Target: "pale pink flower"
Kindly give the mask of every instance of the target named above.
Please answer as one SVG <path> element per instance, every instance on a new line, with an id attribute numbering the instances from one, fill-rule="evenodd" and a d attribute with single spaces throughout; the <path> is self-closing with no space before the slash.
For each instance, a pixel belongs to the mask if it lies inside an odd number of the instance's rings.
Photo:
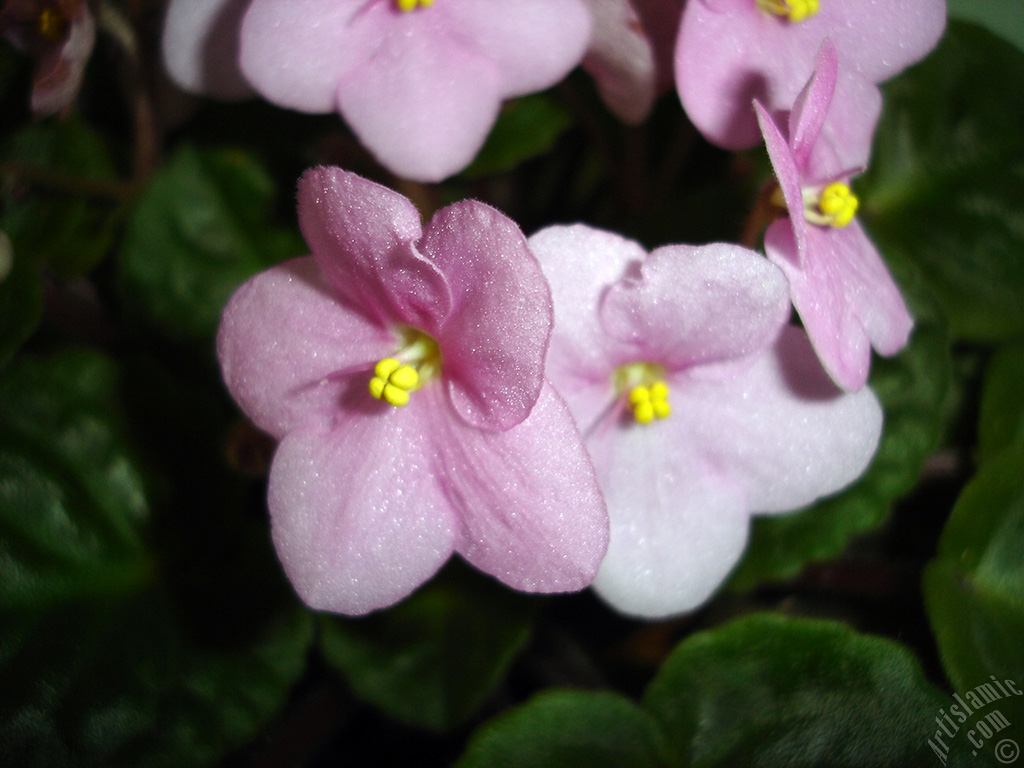
<path id="1" fill-rule="evenodd" d="M 415 207 L 401 195 L 340 169 L 322 168 L 305 173 L 299 185 L 299 221 L 313 256 L 292 260 L 254 277 L 237 291 L 226 307 L 218 337 L 218 355 L 230 393 L 255 424 L 280 440 L 270 471 L 268 497 L 274 543 L 284 568 L 300 596 L 314 608 L 359 615 L 395 603 L 425 581 L 455 552 L 512 587 L 536 593 L 581 590 L 593 579 L 607 544 L 607 517 L 591 464 L 565 404 L 542 376 L 552 318 L 549 288 L 517 225 L 494 209 L 472 200 L 441 209 L 424 230 Z"/>
<path id="2" fill-rule="evenodd" d="M 883 415 L 869 388 L 854 394 L 840 392 L 824 374 L 802 330 L 786 325 L 790 303 L 783 273 L 759 255 L 735 245 L 665 246 L 647 255 L 640 245 L 609 233 L 578 225 L 544 229 L 529 240 L 550 282 L 555 306 L 555 326 L 548 357 L 548 376 L 564 396 L 583 433 L 608 505 L 612 541 L 593 588 L 617 610 L 640 617 L 663 617 L 696 608 L 717 589 L 738 560 L 746 543 L 750 514 L 774 514 L 796 509 L 845 486 L 861 474 L 876 449 Z"/>
<path id="3" fill-rule="evenodd" d="M 822 362 L 836 383 L 849 390 L 858 390 L 867 381 L 872 347 L 882 355 L 894 355 L 905 346 L 914 322 L 883 260 L 854 216 L 858 202 L 848 185 L 851 168 L 844 167 L 822 127 L 835 117 L 836 84 L 839 67 L 837 51 L 827 40 L 818 55 L 814 74 L 784 122 L 789 128 L 784 132 L 760 103 L 756 103 L 757 117 L 790 216 L 773 223 L 765 234 L 765 253 L 787 274 L 793 302 Z"/>

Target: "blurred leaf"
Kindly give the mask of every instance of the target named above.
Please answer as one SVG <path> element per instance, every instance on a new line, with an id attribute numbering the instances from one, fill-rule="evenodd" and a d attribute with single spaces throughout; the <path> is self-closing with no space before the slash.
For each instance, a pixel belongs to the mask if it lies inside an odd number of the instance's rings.
<path id="1" fill-rule="evenodd" d="M 9 368 L 0 380 L 0 542 L 0 581 L 5 585 L 0 597 L 0 609 L 27 606 L 38 607 L 71 597 L 136 589 L 147 581 L 152 565 L 142 542 L 142 529 L 149 516 L 145 485 L 134 456 L 126 441 L 123 420 L 116 407 L 118 373 L 110 361 L 89 352 L 70 352 L 46 361 L 27 360 Z"/>
<path id="2" fill-rule="evenodd" d="M 239 151 L 199 149 L 185 145 L 163 165 L 133 211 L 121 255 L 122 285 L 127 305 L 174 340 L 208 340 L 214 335 L 222 308 L 236 287 L 249 277 L 281 260 L 308 252 L 297 233 L 267 219 L 275 193 L 273 182 L 254 158 Z"/>
<path id="3" fill-rule="evenodd" d="M 1019 0 L 948 0 L 948 12 L 950 17 L 975 22 L 1016 45 L 1020 49 L 1024 50 L 1024 17 Z"/>
<path id="4" fill-rule="evenodd" d="M 1015 346 L 1001 349 L 994 354 L 987 368 L 981 402 L 978 435 L 977 460 L 983 462 L 1006 448 L 1024 448 L 1024 351 L 1024 347 Z"/>
<path id="5" fill-rule="evenodd" d="M 284 702 L 289 689 L 302 672 L 312 635 L 312 619 L 296 605 L 274 559 L 263 520 L 248 521 L 232 509 L 224 492 L 215 492 L 205 505 L 195 502 L 203 491 L 217 490 L 211 478 L 199 473 L 184 478 L 200 487 L 192 495 L 174 493 L 179 469 L 173 467 L 167 501 L 189 506 L 158 506 L 161 471 L 150 459 L 165 456 L 146 447 L 135 430 L 160 424 L 133 418 L 124 405 L 147 397 L 150 409 L 162 411 L 167 404 L 166 392 L 140 376 L 132 378 L 96 352 L 79 351 L 41 359 L 24 358 L 8 368 L 0 382 L 0 517 L 4 528 L 0 554 L 5 589 L 0 614 L 0 764 L 23 767 L 172 768 L 207 765 L 250 740 Z M 209 411 L 186 389 L 193 402 L 187 413 L 206 422 L 206 442 L 219 439 Z M 201 439 L 176 450 L 194 452 L 210 465 Z M 187 433 L 187 424 L 152 437 L 169 441 Z M 168 372 L 162 370 L 165 388 L 183 389 Z M 160 418 L 183 420 L 170 412 Z"/>
<path id="6" fill-rule="evenodd" d="M 972 24 L 952 23 L 938 48 L 925 61 L 885 86 L 885 109 L 876 134 L 872 165 L 858 184 L 866 222 L 886 258 L 918 264 L 943 303 L 955 337 L 989 341 L 1024 335 L 1024 156 L 1024 100 L 1015 97 L 1024 90 L 1024 52 Z"/>
<path id="7" fill-rule="evenodd" d="M 989 681 L 992 674 L 999 680 L 1011 679 L 1024 689 L 1024 503 L 1024 450 L 1018 447 L 987 460 L 961 494 L 941 538 L 936 559 L 926 567 L 923 583 L 926 605 L 944 666 L 957 691 L 963 693 Z M 1024 697 L 999 702 L 999 708 L 1019 729 L 1024 720 Z"/>
<path id="8" fill-rule="evenodd" d="M 915 658 L 907 649 L 886 639 L 861 634 L 839 623 L 762 614 L 749 616 L 684 640 L 672 653 L 648 689 L 643 705 L 660 724 L 669 749 L 681 766 L 859 766 L 931 765 L 938 759 L 927 742 L 936 730 L 935 717 L 951 702 L 928 684 Z M 946 765 L 969 764 L 962 760 L 956 744 Z"/>
<path id="9" fill-rule="evenodd" d="M 517 654 L 530 638 L 535 602 L 453 564 L 434 580 L 392 609 L 359 619 L 324 618 L 322 643 L 326 659 L 345 674 L 355 694 L 393 717 L 416 726 L 437 730 L 449 729 L 468 719 L 500 682 Z"/>
<path id="10" fill-rule="evenodd" d="M 897 270 L 904 291 L 916 323 L 909 345 L 894 358 L 875 358 L 869 382 L 885 409 L 883 432 L 876 455 L 864 475 L 844 492 L 819 502 L 804 511 L 791 515 L 753 518 L 751 542 L 729 585 L 736 590 L 748 589 L 765 580 L 780 580 L 792 577 L 809 561 L 826 559 L 841 553 L 853 535 L 878 527 L 886 521 L 892 504 L 915 484 L 925 460 L 938 444 L 944 427 L 945 403 L 950 381 L 950 355 L 945 328 L 934 305 L 925 300 L 917 281 Z"/>
<path id="11" fill-rule="evenodd" d="M 657 726 L 652 719 L 631 701 L 614 693 L 565 690 L 552 690 L 539 695 L 524 705 L 495 718 L 477 731 L 455 768 L 565 768 L 578 766 L 592 768 L 653 768 L 666 765 Z"/>
<path id="12" fill-rule="evenodd" d="M 38 325 L 42 316 L 43 308 L 43 298 L 42 281 L 37 264 L 27 256 L 14 251 L 12 243 L 10 266 L 7 274 L 0 281 L 0 368 L 6 363 L 29 337 Z"/>
<path id="13" fill-rule="evenodd" d="M 117 177 L 110 153 L 100 136 L 78 119 L 39 121 L 21 129 L 5 142 L 2 149 L 2 160 L 14 181 L 5 185 L 2 198 L 3 210 L 0 225 L 11 237 L 17 255 L 53 269 L 65 280 L 90 272 L 110 251 L 120 222 L 121 208 L 112 198 L 98 195 L 92 186 L 106 190 Z"/>
<path id="14" fill-rule="evenodd" d="M 538 93 L 508 101 L 503 107 L 496 123 L 483 146 L 473 162 L 461 175 L 466 178 L 476 178 L 511 170 L 526 161 L 550 151 L 559 137 L 573 123 L 570 113 L 548 93 Z"/>

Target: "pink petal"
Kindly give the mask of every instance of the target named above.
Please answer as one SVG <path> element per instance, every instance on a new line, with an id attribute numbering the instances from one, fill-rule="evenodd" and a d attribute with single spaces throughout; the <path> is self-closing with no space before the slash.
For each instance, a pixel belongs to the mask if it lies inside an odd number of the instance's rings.
<path id="1" fill-rule="evenodd" d="M 832 239 L 818 227 L 807 227 L 807 251 L 799 267 L 792 262 L 792 255 L 797 248 L 789 220 L 781 220 L 772 224 L 765 234 L 765 248 L 767 256 L 781 267 L 789 280 L 793 303 L 825 368 L 836 383 L 849 391 L 856 391 L 865 384 L 869 370 L 871 350 L 869 340 L 853 306 L 849 302 L 842 268 L 836 260 L 841 257 Z"/>
<path id="2" fill-rule="evenodd" d="M 474 45 L 467 45 L 456 31 L 447 29 L 436 14 L 417 12 L 404 15 L 425 18 L 413 19 L 386 34 L 374 56 L 353 69 L 337 84 L 339 110 L 358 137 L 383 165 L 405 178 L 428 182 L 440 181 L 464 168 L 478 152 L 498 115 L 502 95 L 500 68 Z"/>
<path id="3" fill-rule="evenodd" d="M 444 278 L 433 264 L 416 252 L 415 243 L 423 234 L 419 214 L 410 201 L 394 191 L 339 168 L 321 167 L 306 172 L 299 181 L 298 196 L 299 223 L 304 236 L 328 282 L 338 294 L 347 298 L 368 316 L 382 323 L 403 323 L 432 334 L 450 310 L 451 300 Z"/>
<path id="4" fill-rule="evenodd" d="M 713 244 L 705 246 L 665 246 L 654 251 L 643 263 L 638 277 L 627 277 L 608 287 L 599 310 L 602 323 L 609 336 L 635 346 L 637 359 L 663 365 L 669 370 L 679 370 L 699 365 L 737 359 L 762 350 L 774 340 L 789 314 L 788 286 L 781 272 L 755 253 L 737 245 Z"/>
<path id="5" fill-rule="evenodd" d="M 284 569 L 300 597 L 313 608 L 358 616 L 396 603 L 433 575 L 449 557 L 456 539 L 456 524 L 449 504 L 431 467 L 430 434 L 417 397 L 401 409 L 379 404 L 375 412 L 341 410 L 333 427 L 319 425 L 302 428 L 288 434 L 278 448 L 270 473 L 268 495 L 274 544 Z"/>
<path id="6" fill-rule="evenodd" d="M 325 281 L 312 257 L 295 259 L 256 275 L 238 289 L 224 310 L 216 344 L 224 379 L 234 399 L 258 427 L 279 438 L 311 418 L 325 419 L 337 409 L 348 382 L 337 374 L 367 369 L 394 349 L 394 337 L 339 300 Z"/>
<path id="7" fill-rule="evenodd" d="M 593 469 L 567 408 L 550 385 L 545 385 L 529 418 L 504 433 L 476 430 L 451 419 L 435 418 L 435 439 L 444 475 L 444 489 L 459 511 L 462 524 L 456 549 L 472 564 L 516 589 L 534 592 L 564 592 L 582 589 L 591 583 L 607 548 L 608 537 L 607 514 Z"/>
<path id="8" fill-rule="evenodd" d="M 838 52 L 830 39 L 826 38 L 822 44 L 815 60 L 815 68 L 812 76 L 798 96 L 789 117 L 789 129 L 788 142 L 795 159 L 798 168 L 803 169 L 818 138 L 833 101 L 838 73 Z"/>
<path id="9" fill-rule="evenodd" d="M 590 0 L 590 7 L 594 22 L 594 35 L 582 67 L 593 77 L 603 100 L 610 110 L 626 123 L 635 125 L 641 123 L 649 113 L 655 99 L 657 74 L 653 48 L 645 33 L 639 17 L 628 0 Z"/>
<path id="10" fill-rule="evenodd" d="M 434 6 L 450 18 L 447 24 L 453 33 L 453 39 L 472 41 L 474 47 L 494 65 L 500 78 L 500 97 L 507 98 L 546 89 L 564 78 L 582 59 L 590 39 L 591 29 L 590 15 L 583 0 L 504 0 L 500 2 L 473 0 L 447 0 Z"/>
<path id="11" fill-rule="evenodd" d="M 324 113 L 335 111 L 337 107 L 337 86 L 340 80 L 358 64 L 369 59 L 380 44 L 381 17 L 391 17 L 387 3 L 367 4 L 365 0 L 252 0 L 241 27 L 240 66 L 247 79 L 259 93 L 275 104 L 305 112 Z"/>
<path id="12" fill-rule="evenodd" d="M 874 394 L 866 387 L 855 393 L 842 393 L 825 374 L 804 332 L 789 325 L 769 354 L 762 356 L 756 364 L 731 380 L 719 382 L 691 382 L 672 389 L 673 414 L 668 421 L 678 418 L 686 422 L 685 429 L 701 457 L 744 490 L 749 510 L 757 512 L 785 512 L 807 505 L 823 495 L 834 493 L 861 475 L 874 454 L 882 427 L 882 411 Z"/>
<path id="13" fill-rule="evenodd" d="M 694 446 L 681 438 L 675 417 L 644 425 L 621 425 L 587 440 L 608 506 L 611 525 L 610 547 L 594 584 L 595 591 L 620 612 L 646 618 L 660 618 L 690 610 L 701 604 L 718 588 L 739 559 L 747 540 L 748 516 L 743 492 L 701 460 Z"/>
<path id="14" fill-rule="evenodd" d="M 162 47 L 164 64 L 172 79 L 186 91 L 230 100 L 246 98 L 254 93 L 239 68 L 240 28 L 242 17 L 249 4 L 249 0 L 172 0 L 168 6 L 162 33 Z"/>
<path id="15" fill-rule="evenodd" d="M 755 102 L 754 106 L 767 151 L 788 210 L 796 213 L 790 216 L 788 221 L 792 234 L 792 249 L 786 249 L 780 241 L 774 252 L 780 258 L 786 258 L 795 266 L 802 264 L 806 250 L 806 237 L 807 225 L 804 216 L 801 170 L 787 140 L 771 116 L 760 102 Z"/>
<path id="16" fill-rule="evenodd" d="M 451 296 L 451 309 L 437 335 L 452 402 L 457 412 L 471 425 L 492 430 L 505 430 L 524 420 L 534 406 L 542 384 L 545 354 L 552 325 L 552 304 L 546 280 L 519 227 L 496 209 L 475 201 L 465 201 L 440 210 L 428 226 L 420 246 L 446 280 Z"/>

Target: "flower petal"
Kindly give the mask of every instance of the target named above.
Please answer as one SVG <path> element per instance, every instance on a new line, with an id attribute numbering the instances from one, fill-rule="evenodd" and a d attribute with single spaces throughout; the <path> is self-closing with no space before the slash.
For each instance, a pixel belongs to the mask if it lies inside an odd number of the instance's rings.
<path id="1" fill-rule="evenodd" d="M 339 168 L 321 167 L 307 171 L 300 180 L 298 190 L 298 211 L 301 230 L 328 282 L 339 295 L 346 297 L 370 317 L 382 323 L 403 323 L 432 334 L 450 311 L 451 300 L 444 278 L 433 264 L 416 252 L 415 243 L 423 234 L 419 214 L 410 201 L 396 192 Z"/>
<path id="2" fill-rule="evenodd" d="M 594 79 L 602 99 L 612 112 L 627 124 L 637 125 L 643 121 L 649 113 L 655 99 L 657 74 L 653 48 L 645 33 L 639 17 L 629 0 L 591 0 L 590 7 L 594 22 L 593 38 L 582 66 Z"/>
<path id="3" fill-rule="evenodd" d="M 873 392 L 866 387 L 855 393 L 843 393 L 829 380 L 803 331 L 789 325 L 769 354 L 762 356 L 756 364 L 731 380 L 714 383 L 695 381 L 673 389 L 673 419 L 685 419 L 690 437 L 703 459 L 743 489 L 749 509 L 754 512 L 785 512 L 807 505 L 823 495 L 836 492 L 861 475 L 874 454 L 882 427 L 882 410 Z"/>
<path id="4" fill-rule="evenodd" d="M 544 375 L 544 360 L 552 323 L 552 304 L 547 282 L 519 227 L 496 209 L 472 200 L 442 208 L 427 227 L 419 247 L 446 279 L 451 296 L 451 309 L 437 335 L 452 402 L 457 412 L 472 426 L 494 430 L 505 430 L 524 420 L 536 402 Z"/>
<path id="5" fill-rule="evenodd" d="M 737 245 L 720 243 L 703 246 L 674 245 L 656 249 L 642 264 L 639 277 L 625 277 L 608 288 L 599 309 L 602 324 L 609 336 L 635 346 L 638 360 L 661 364 L 671 371 L 740 358 L 760 351 L 773 342 L 789 314 L 788 286 L 781 272 L 757 254 Z"/>
<path id="6" fill-rule="evenodd" d="M 237 290 L 224 310 L 218 334 L 217 348 L 223 376 L 231 395 L 258 427 L 279 438 L 316 414 L 325 417 L 338 407 L 346 382 L 335 374 L 367 368 L 393 349 L 394 339 L 387 331 L 340 301 L 327 284 L 311 256 L 287 261 L 252 278 Z"/>
<path id="7" fill-rule="evenodd" d="M 785 137 L 765 107 L 759 102 L 755 102 L 754 106 L 758 122 L 765 141 L 767 151 L 788 210 L 797 214 L 790 216 L 788 223 L 791 229 L 793 248 L 788 250 L 779 246 L 776 251 L 778 256 L 789 259 L 793 266 L 800 265 L 805 257 L 806 249 L 807 226 L 804 216 L 801 171 L 797 164 L 796 158 Z"/>
<path id="8" fill-rule="evenodd" d="M 380 17 L 390 13 L 386 3 L 368 4 L 363 0 L 252 0 L 243 20 L 240 35 L 240 66 L 249 82 L 266 98 L 277 105 L 305 112 L 324 113 L 335 111 L 337 107 L 337 85 L 340 79 L 357 65 L 371 57 L 379 43 Z"/>
<path id="9" fill-rule="evenodd" d="M 534 409 L 526 420 L 506 432 L 490 432 L 473 429 L 454 420 L 437 420 L 437 441 L 446 492 L 459 509 L 462 525 L 456 549 L 473 565 L 517 589 L 534 592 L 564 592 L 582 589 L 592 582 L 609 542 L 607 514 L 591 463 L 567 408 L 549 383 L 544 386 Z"/>
<path id="10" fill-rule="evenodd" d="M 335 425 L 313 425 L 291 432 L 281 443 L 274 458 L 269 479 L 268 494 L 274 544 L 284 569 L 300 597 L 314 609 L 357 615 L 392 605 L 433 575 L 449 557 L 457 534 L 451 507 L 430 468 L 429 435 L 423 413 L 425 403 L 417 405 L 415 400 L 400 410 L 380 403 L 377 412 L 339 411 Z"/>
<path id="11" fill-rule="evenodd" d="M 703 463 L 674 418 L 641 426 L 620 424 L 587 440 L 608 506 L 611 526 L 610 547 L 593 586 L 597 594 L 622 613 L 645 618 L 660 618 L 690 610 L 701 604 L 718 588 L 739 559 L 747 540 L 748 518 L 744 493 Z"/>
<path id="12" fill-rule="evenodd" d="M 802 169 L 806 167 L 807 161 L 821 131 L 833 101 L 838 73 L 838 52 L 830 39 L 826 38 L 816 56 L 814 72 L 797 98 L 789 117 L 789 128 L 788 143 L 793 154 L 798 168 Z"/>
<path id="13" fill-rule="evenodd" d="M 162 33 L 162 48 L 164 64 L 172 79 L 186 91 L 231 100 L 244 98 L 253 94 L 253 90 L 244 77 L 239 66 L 240 26 L 250 0 L 172 0 L 168 6 Z"/>
<path id="14" fill-rule="evenodd" d="M 780 220 L 771 225 L 765 234 L 765 250 L 768 257 L 782 268 L 789 280 L 792 300 L 823 365 L 835 382 L 847 390 L 856 391 L 865 384 L 869 370 L 871 350 L 869 340 L 854 307 L 849 303 L 845 280 L 839 260 L 844 256 L 837 246 L 833 231 L 827 233 L 818 227 L 806 227 L 808 246 L 799 267 L 792 262 L 792 255 L 797 249 L 790 220 Z"/>
<path id="15" fill-rule="evenodd" d="M 474 45 L 467 44 L 458 33 L 445 27 L 442 16 L 421 11 L 403 16 L 417 17 L 391 24 L 373 57 L 359 64 L 337 83 L 337 103 L 341 113 L 365 146 L 388 168 L 404 178 L 428 182 L 440 181 L 464 168 L 478 152 L 498 115 L 502 94 L 500 69 Z"/>
<path id="16" fill-rule="evenodd" d="M 591 19 L 583 0 L 504 0 L 498 3 L 473 0 L 448 0 L 443 4 L 437 3 L 435 7 L 450 16 L 449 25 L 459 38 L 470 40 L 495 66 L 500 78 L 500 97 L 507 98 L 546 89 L 560 80 L 581 61 L 590 39 Z"/>

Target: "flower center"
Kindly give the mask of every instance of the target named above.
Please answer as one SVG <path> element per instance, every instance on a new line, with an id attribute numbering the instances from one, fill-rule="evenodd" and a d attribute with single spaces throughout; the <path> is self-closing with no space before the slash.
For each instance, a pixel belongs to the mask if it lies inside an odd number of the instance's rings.
<path id="1" fill-rule="evenodd" d="M 441 363 L 440 352 L 436 341 L 425 333 L 409 328 L 401 331 L 401 342 L 398 350 L 393 357 L 384 358 L 377 362 L 374 368 L 374 374 L 369 383 L 369 392 L 375 398 L 386 402 L 395 407 L 401 407 L 409 402 L 411 394 L 440 373 Z"/>
<path id="2" fill-rule="evenodd" d="M 65 15 L 59 9 L 48 6 L 42 9 L 39 13 L 36 20 L 37 30 L 41 36 L 54 43 L 59 42 L 65 35 L 68 21 Z"/>
<path id="3" fill-rule="evenodd" d="M 419 7 L 426 8 L 433 5 L 434 0 L 395 0 L 400 11 L 407 12 L 412 11 Z"/>
<path id="4" fill-rule="evenodd" d="M 763 12 L 773 15 L 786 18 L 791 22 L 795 23 L 803 21 L 817 14 L 819 9 L 819 0 L 755 0 L 757 7 Z"/>
<path id="5" fill-rule="evenodd" d="M 665 419 L 671 414 L 671 408 L 668 401 L 669 389 L 663 378 L 664 372 L 661 366 L 647 363 L 633 363 L 621 367 L 614 373 L 614 383 L 616 391 L 621 395 L 625 395 L 628 406 L 631 410 L 634 418 L 638 423 L 647 424 L 656 419 Z"/>
<path id="6" fill-rule="evenodd" d="M 836 228 L 846 227 L 853 219 L 859 204 L 858 198 L 854 195 L 849 186 L 842 182 L 833 182 L 822 188 L 804 188 L 803 193 L 805 217 L 809 222 L 822 226 L 830 226 Z"/>

